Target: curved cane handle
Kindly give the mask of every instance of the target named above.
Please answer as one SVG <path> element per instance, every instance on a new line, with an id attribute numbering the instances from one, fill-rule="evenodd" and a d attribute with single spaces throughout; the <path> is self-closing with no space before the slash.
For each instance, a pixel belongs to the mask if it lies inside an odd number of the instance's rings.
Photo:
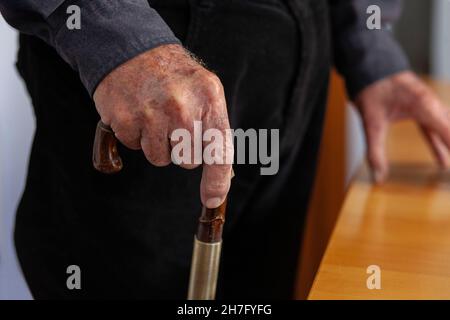
<path id="1" fill-rule="evenodd" d="M 97 125 L 94 142 L 93 153 L 93 164 L 94 168 L 103 173 L 108 174 L 113 174 L 119 172 L 123 168 L 123 164 L 117 149 L 117 140 L 112 129 L 101 121 Z"/>

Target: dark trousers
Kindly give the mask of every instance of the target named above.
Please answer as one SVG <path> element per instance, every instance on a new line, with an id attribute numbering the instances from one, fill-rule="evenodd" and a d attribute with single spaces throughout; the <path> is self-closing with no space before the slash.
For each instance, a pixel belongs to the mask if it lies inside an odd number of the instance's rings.
<path id="1" fill-rule="evenodd" d="M 21 35 L 18 68 L 26 84 L 34 106 L 37 126 L 32 150 L 26 187 L 17 212 L 15 242 L 20 263 L 34 298 L 186 298 L 193 239 L 201 206 L 199 192 L 201 169 L 185 170 L 173 165 L 159 169 L 149 164 L 141 152 L 119 147 L 125 166 L 121 173 L 111 176 L 103 175 L 92 169 L 91 156 L 95 126 L 99 119 L 92 101 L 73 70 L 48 46 L 32 36 Z M 328 14 L 326 0 L 211 0 L 189 1 L 150 1 L 185 45 L 219 76 L 224 84 L 232 128 L 280 129 L 280 169 L 276 176 L 260 176 L 260 165 L 234 165 L 235 174 L 230 193 L 217 298 L 291 298 L 293 290 L 304 221 L 314 178 L 325 107 L 330 61 Z M 81 269 L 81 290 L 68 290 L 66 268 L 77 264 Z"/>

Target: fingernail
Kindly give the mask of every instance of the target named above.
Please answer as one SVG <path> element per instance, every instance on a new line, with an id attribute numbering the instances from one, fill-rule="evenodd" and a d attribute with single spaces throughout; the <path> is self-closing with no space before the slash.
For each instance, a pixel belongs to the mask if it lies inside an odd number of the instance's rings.
<path id="1" fill-rule="evenodd" d="M 216 198 L 211 198 L 206 201 L 206 207 L 212 209 L 218 208 L 222 203 L 222 199 L 218 197 L 214 197 Z"/>

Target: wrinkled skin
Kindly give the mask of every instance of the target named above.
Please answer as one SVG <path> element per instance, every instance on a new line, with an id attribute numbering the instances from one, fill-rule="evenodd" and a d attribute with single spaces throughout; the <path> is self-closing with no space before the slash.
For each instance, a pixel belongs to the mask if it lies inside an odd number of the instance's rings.
<path id="1" fill-rule="evenodd" d="M 368 149 L 367 157 L 372 170 L 375 182 L 382 183 L 387 178 L 389 169 L 385 151 L 386 138 L 388 129 L 391 122 L 407 119 L 412 119 L 419 125 L 439 164 L 443 169 L 447 169 L 449 165 L 450 131 L 450 109 L 444 105 L 425 83 L 423 83 L 413 72 L 405 71 L 383 79 L 367 87 L 355 98 L 354 102 L 361 114 L 364 124 Z"/>
<path id="2" fill-rule="evenodd" d="M 165 166 L 171 163 L 171 144 L 170 137 L 173 130 L 183 128 L 189 130 L 193 136 L 194 121 L 202 121 L 203 129 L 215 128 L 224 133 L 229 127 L 227 111 L 223 88 L 219 79 L 189 55 L 183 47 L 178 45 L 164 45 L 148 51 L 128 61 L 111 72 L 99 85 L 94 94 L 95 104 L 103 122 L 111 127 L 119 141 L 127 147 L 137 150 L 142 149 L 149 162 L 156 166 Z M 210 208 L 218 207 L 225 199 L 230 187 L 231 165 L 227 164 L 204 165 L 200 190 L 202 203 Z M 184 168 L 191 169 L 197 166 L 193 162 L 179 164 Z M 223 152 L 233 152 L 232 147 L 224 148 Z"/>

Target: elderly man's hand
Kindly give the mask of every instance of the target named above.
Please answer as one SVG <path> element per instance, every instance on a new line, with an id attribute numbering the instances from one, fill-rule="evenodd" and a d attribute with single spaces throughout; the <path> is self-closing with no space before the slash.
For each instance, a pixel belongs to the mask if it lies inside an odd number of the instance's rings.
<path id="1" fill-rule="evenodd" d="M 109 74 L 99 85 L 94 94 L 94 100 L 102 121 L 113 129 L 117 138 L 126 146 L 133 149 L 142 149 L 149 162 L 156 166 L 167 166 L 171 161 L 171 133 L 176 129 L 187 129 L 194 137 L 194 121 L 202 121 L 202 127 L 204 131 L 210 128 L 218 129 L 223 133 L 230 128 L 223 88 L 218 77 L 204 68 L 189 55 L 181 45 L 164 45 L 144 53 L 123 64 Z M 202 203 L 211 209 L 217 207 L 223 202 L 230 187 L 231 164 L 204 164 L 200 190 Z M 192 162 L 179 165 L 188 169 L 197 166 Z"/>
<path id="2" fill-rule="evenodd" d="M 449 164 L 450 132 L 450 111 L 428 87 L 412 72 L 402 72 L 379 81 L 366 88 L 358 95 L 354 101 L 362 116 L 365 129 L 368 152 L 368 160 L 372 170 L 375 182 L 380 183 L 384 181 L 388 174 L 388 164 L 385 152 L 385 144 L 388 127 L 391 122 L 409 118 L 414 119 L 420 127 L 429 143 L 438 162 L 443 168 L 447 168 Z"/>

